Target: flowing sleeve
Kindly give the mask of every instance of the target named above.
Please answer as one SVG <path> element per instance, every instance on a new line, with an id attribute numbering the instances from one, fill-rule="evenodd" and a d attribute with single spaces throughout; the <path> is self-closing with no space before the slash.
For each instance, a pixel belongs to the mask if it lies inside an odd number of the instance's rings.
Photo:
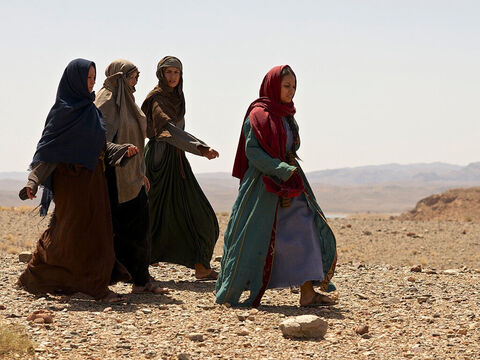
<path id="1" fill-rule="evenodd" d="M 172 122 L 168 122 L 163 128 L 161 133 L 157 136 L 157 140 L 163 141 L 184 151 L 197 155 L 201 156 L 202 154 L 198 147 L 202 146 L 208 148 L 210 147 L 201 140 L 171 123 Z"/>
<path id="2" fill-rule="evenodd" d="M 128 149 L 131 144 L 117 144 L 107 141 L 105 155 L 106 155 L 105 159 L 106 165 L 114 167 L 118 166 L 122 167 L 126 165 L 129 160 L 134 157 L 126 157 L 127 153 L 128 153 Z"/>
<path id="3" fill-rule="evenodd" d="M 244 124 L 243 131 L 245 138 L 245 153 L 250 165 L 256 168 L 265 175 L 270 176 L 274 176 L 284 181 L 288 180 L 296 170 L 296 167 L 288 164 L 276 158 L 273 158 L 265 152 L 259 143 L 252 129 L 251 128 L 249 119 L 247 118 Z"/>
<path id="4" fill-rule="evenodd" d="M 28 176 L 28 181 L 24 188 L 20 189 L 19 195 L 20 199 L 24 200 L 28 199 L 26 189 L 27 187 L 31 189 L 34 196 L 38 190 L 38 186 L 44 182 L 53 172 L 57 166 L 57 163 L 52 163 L 38 162 L 31 171 Z"/>

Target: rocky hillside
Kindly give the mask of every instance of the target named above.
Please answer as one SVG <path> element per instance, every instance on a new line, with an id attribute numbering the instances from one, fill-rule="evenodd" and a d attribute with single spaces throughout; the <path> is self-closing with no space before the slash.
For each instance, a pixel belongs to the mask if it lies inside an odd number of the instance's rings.
<path id="1" fill-rule="evenodd" d="M 408 220 L 446 220 L 469 221 L 480 221 L 480 187 L 472 187 L 470 188 L 461 188 L 449 190 L 441 194 L 435 194 L 427 197 L 419 201 L 414 209 L 401 215 L 399 219 Z"/>

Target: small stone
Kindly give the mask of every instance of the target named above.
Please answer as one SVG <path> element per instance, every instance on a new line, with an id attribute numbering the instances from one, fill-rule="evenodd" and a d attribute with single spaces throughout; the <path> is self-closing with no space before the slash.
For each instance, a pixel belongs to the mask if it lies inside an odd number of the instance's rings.
<path id="1" fill-rule="evenodd" d="M 373 234 L 372 233 L 371 231 L 363 231 L 363 235 L 369 236 Z"/>
<path id="2" fill-rule="evenodd" d="M 108 312 L 112 311 L 112 307 L 107 307 L 102 311 L 104 312 Z"/>
<path id="3" fill-rule="evenodd" d="M 202 334 L 198 333 L 192 333 L 188 335 L 188 338 L 193 341 L 202 342 L 204 341 L 204 336 Z"/>
<path id="4" fill-rule="evenodd" d="M 457 269 L 446 269 L 448 270 L 444 270 L 443 273 L 449 275 L 457 275 L 461 272 Z"/>
<path id="5" fill-rule="evenodd" d="M 141 310 L 144 314 L 148 314 L 152 313 L 152 310 L 148 308 L 142 308 Z"/>
<path id="6" fill-rule="evenodd" d="M 44 324 L 44 322 L 45 322 L 43 318 L 39 317 L 37 319 L 36 317 L 33 321 L 34 323 L 39 324 Z"/>
<path id="7" fill-rule="evenodd" d="M 410 276 L 410 277 L 407 278 L 407 281 L 411 282 L 415 282 L 417 280 L 415 278 Z"/>
<path id="8" fill-rule="evenodd" d="M 355 330 L 356 333 L 360 335 L 363 335 L 368 333 L 369 331 L 369 327 L 366 325 L 360 325 L 362 326 L 358 326 Z"/>
<path id="9" fill-rule="evenodd" d="M 243 321 L 244 321 L 251 315 L 247 312 L 241 312 L 243 313 L 238 313 L 237 316 L 238 320 Z"/>
<path id="10" fill-rule="evenodd" d="M 365 295 L 361 293 L 355 293 L 354 295 L 358 297 L 360 299 L 364 300 L 368 300 L 368 297 Z"/>
<path id="11" fill-rule="evenodd" d="M 237 333 L 237 335 L 241 336 L 245 336 L 249 335 L 249 332 L 247 330 L 243 329 L 244 330 L 239 330 Z"/>
<path id="12" fill-rule="evenodd" d="M 467 330 L 465 329 L 460 329 L 459 331 L 458 329 L 458 334 L 463 335 L 467 335 Z"/>
<path id="13" fill-rule="evenodd" d="M 408 232 L 406 235 L 409 237 L 416 237 L 416 234 L 413 232 Z"/>
<path id="14" fill-rule="evenodd" d="M 327 331 L 328 327 L 328 323 L 324 320 L 315 315 L 300 315 L 302 316 L 290 317 L 285 320 L 280 324 L 280 328 L 284 336 L 289 336 L 299 338 L 323 338 Z"/>
<path id="15" fill-rule="evenodd" d="M 178 355 L 178 360 L 192 360 L 192 358 L 190 354 L 186 353 L 182 353 Z"/>
<path id="16" fill-rule="evenodd" d="M 411 268 L 410 271 L 413 272 L 422 272 L 422 267 L 419 263 L 419 265 L 417 265 Z"/>
<path id="17" fill-rule="evenodd" d="M 7 308 L 3 305 L 0 305 L 0 310 L 4 310 Z"/>
<path id="18" fill-rule="evenodd" d="M 18 256 L 19 262 L 26 263 L 27 263 L 31 260 L 32 256 L 33 255 L 29 252 L 20 252 Z"/>

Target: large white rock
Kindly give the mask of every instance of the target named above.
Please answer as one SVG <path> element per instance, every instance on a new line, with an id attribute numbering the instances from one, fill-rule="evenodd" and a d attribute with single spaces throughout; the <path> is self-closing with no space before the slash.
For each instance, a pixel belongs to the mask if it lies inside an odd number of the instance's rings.
<path id="1" fill-rule="evenodd" d="M 317 316 L 313 315 L 300 315 L 302 316 L 290 317 L 285 320 L 280 324 L 280 328 L 284 336 L 294 337 L 301 338 L 323 338 L 327 331 L 328 323 Z"/>

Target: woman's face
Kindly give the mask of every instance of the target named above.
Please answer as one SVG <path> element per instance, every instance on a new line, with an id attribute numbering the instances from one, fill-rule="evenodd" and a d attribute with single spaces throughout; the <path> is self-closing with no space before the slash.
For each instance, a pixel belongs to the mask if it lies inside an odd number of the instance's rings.
<path id="1" fill-rule="evenodd" d="M 94 67 L 92 65 L 89 69 L 87 80 L 87 85 L 89 93 L 91 93 L 95 84 L 96 76 L 96 72 Z"/>
<path id="2" fill-rule="evenodd" d="M 295 94 L 296 90 L 296 80 L 294 76 L 290 74 L 286 74 L 282 79 L 281 82 L 281 86 L 280 99 L 282 103 L 290 103 L 292 100 Z"/>
<path id="3" fill-rule="evenodd" d="M 134 71 L 128 78 L 128 84 L 133 87 L 138 83 L 139 73 L 138 71 Z"/>
<path id="4" fill-rule="evenodd" d="M 177 68 L 173 67 L 166 67 L 164 71 L 164 77 L 168 86 L 173 89 L 174 88 L 179 84 L 180 79 L 181 75 L 181 71 Z"/>

